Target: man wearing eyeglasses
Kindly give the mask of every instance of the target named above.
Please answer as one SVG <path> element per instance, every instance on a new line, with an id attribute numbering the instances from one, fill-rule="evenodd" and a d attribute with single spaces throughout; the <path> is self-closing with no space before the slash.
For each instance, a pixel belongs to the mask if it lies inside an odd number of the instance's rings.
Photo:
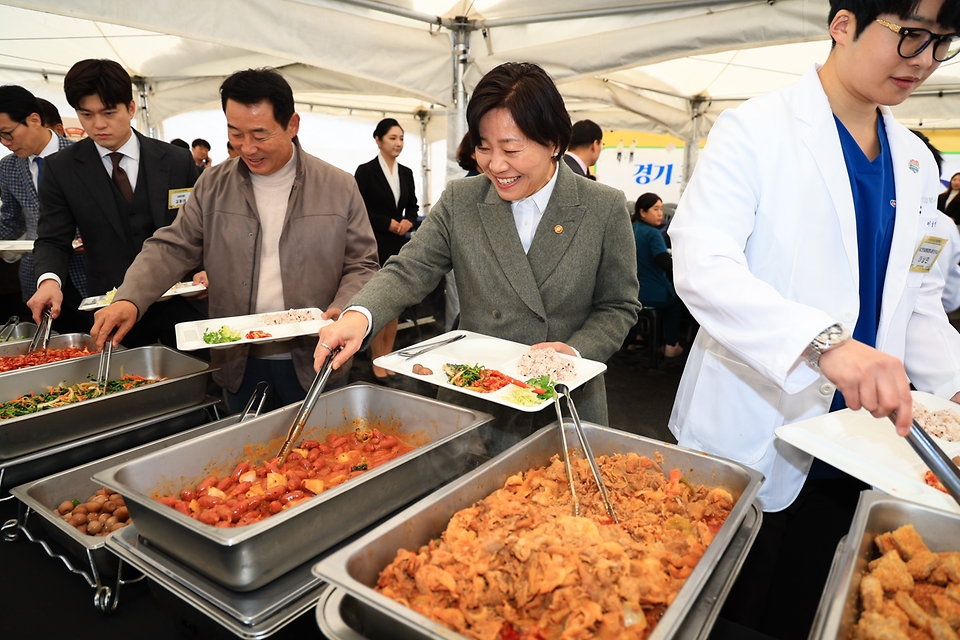
<path id="1" fill-rule="evenodd" d="M 956 0 L 832 0 L 828 30 L 835 44 L 826 62 L 805 74 L 796 84 L 749 101 L 719 117 L 671 225 L 676 291 L 702 326 L 688 358 L 669 425 L 681 445 L 735 459 L 767 476 L 758 499 L 765 513 L 763 527 L 725 614 L 777 638 L 806 637 L 837 540 L 847 531 L 862 483 L 814 459 L 774 436 L 778 427 L 849 406 L 883 418 L 876 429 L 894 429 L 885 417 L 896 411 L 896 431 L 905 436 L 912 420 L 910 382 L 919 390 L 960 400 L 960 336 L 948 322 L 940 302 L 944 279 L 936 259 L 948 236 L 936 214 L 940 172 L 924 143 L 894 119 L 888 106 L 901 104 L 944 62 L 960 51 L 960 12 Z"/>
<path id="2" fill-rule="evenodd" d="M 36 240 L 39 211 L 38 189 L 45 161 L 56 152 L 74 143 L 53 131 L 42 115 L 45 107 L 31 92 L 17 85 L 0 86 L 0 143 L 12 153 L 0 160 L 0 190 L 3 194 L 0 209 L 0 239 L 11 240 L 22 237 L 27 240 Z M 61 332 L 86 332 L 90 329 L 92 317 L 76 310 L 86 292 L 83 255 L 71 253 L 68 266 L 68 275 L 64 284 L 64 296 L 71 301 L 72 307 L 57 324 Z M 20 282 L 24 303 L 32 296 L 36 289 L 33 254 L 26 253 L 21 256 L 19 270 Z"/>

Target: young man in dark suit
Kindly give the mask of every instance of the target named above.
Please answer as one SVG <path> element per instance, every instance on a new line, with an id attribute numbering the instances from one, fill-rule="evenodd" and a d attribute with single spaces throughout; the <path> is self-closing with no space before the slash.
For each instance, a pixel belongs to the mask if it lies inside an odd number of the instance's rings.
<path id="1" fill-rule="evenodd" d="M 586 177 L 592 177 L 589 172 L 589 168 L 595 164 L 599 158 L 602 147 L 603 132 L 599 125 L 590 120 L 581 120 L 572 125 L 570 146 L 563 158 L 564 162 L 577 174 Z"/>
<path id="2" fill-rule="evenodd" d="M 61 289 L 76 228 L 84 240 L 89 295 L 103 294 L 122 283 L 124 274 L 139 252 L 144 241 L 158 229 L 172 223 L 200 174 L 190 152 L 138 134 L 130 125 L 136 110 L 130 77 L 118 63 L 110 60 L 86 60 L 76 63 L 65 76 L 64 89 L 68 103 L 73 107 L 88 137 L 46 162 L 40 190 L 40 216 L 34 254 L 39 289 L 27 303 L 38 322 L 45 307 L 51 307 L 54 319 L 60 314 L 64 298 Z M 131 347 L 158 342 L 175 347 L 174 324 L 201 319 L 204 315 L 183 298 L 176 296 L 149 309 L 123 344 Z"/>

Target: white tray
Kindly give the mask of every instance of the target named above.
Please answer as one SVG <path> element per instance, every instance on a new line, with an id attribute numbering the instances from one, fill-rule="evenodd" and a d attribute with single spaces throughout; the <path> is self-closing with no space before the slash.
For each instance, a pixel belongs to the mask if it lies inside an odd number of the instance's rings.
<path id="1" fill-rule="evenodd" d="M 960 506 L 950 496 L 927 485 L 924 480 L 926 466 L 904 438 L 898 436 L 892 423 L 887 418 L 877 419 L 864 410 L 854 411 L 846 409 L 778 428 L 775 434 L 790 444 L 887 493 L 908 500 L 951 512 L 960 512 Z M 960 405 L 927 393 L 912 391 L 913 398 L 932 412 L 949 408 L 960 415 Z M 949 457 L 960 455 L 960 442 L 949 442 L 935 437 L 933 438 Z"/>
<path id="2" fill-rule="evenodd" d="M 315 319 L 310 321 L 272 325 L 263 325 L 262 318 L 266 313 L 211 319 L 177 324 L 175 328 L 178 350 L 187 351 L 209 348 L 214 349 L 246 344 L 254 344 L 283 341 L 297 336 L 317 335 L 321 327 L 332 323 L 334 321 L 321 319 L 322 311 L 317 308 L 304 308 L 297 311 L 311 311 Z M 251 339 L 243 338 L 237 341 L 217 344 L 208 344 L 202 340 L 205 331 L 215 331 L 225 325 L 244 334 L 253 330 L 260 330 L 271 334 L 271 337 Z"/>
<path id="3" fill-rule="evenodd" d="M 522 406 L 504 398 L 516 385 L 511 385 L 490 393 L 480 393 L 450 384 L 443 370 L 443 364 L 457 364 L 482 365 L 523 381 L 531 377 L 519 374 L 517 366 L 520 357 L 530 349 L 529 345 L 504 340 L 473 332 L 457 330 L 435 337 L 407 348 L 413 350 L 462 334 L 466 337 L 458 341 L 433 350 L 413 358 L 404 358 L 394 353 L 377 358 L 373 363 L 377 366 L 419 380 L 467 394 L 524 412 L 537 412 L 554 405 L 552 399 L 535 406 Z M 575 363 L 575 376 L 572 381 L 564 382 L 572 391 L 607 370 L 606 364 L 600 362 L 558 354 Z M 415 363 L 432 370 L 432 375 L 413 374 L 412 369 Z"/>
<path id="4" fill-rule="evenodd" d="M 207 289 L 204 285 L 190 282 L 181 282 L 167 290 L 157 301 L 166 301 L 176 295 L 191 297 Z M 77 308 L 82 311 L 86 311 L 93 310 L 108 306 L 106 299 L 106 294 L 85 298 L 81 301 L 81 305 Z"/>
<path id="5" fill-rule="evenodd" d="M 5 240 L 0 242 L 0 251 L 4 252 L 19 253 L 32 253 L 34 242 L 33 240 Z"/>

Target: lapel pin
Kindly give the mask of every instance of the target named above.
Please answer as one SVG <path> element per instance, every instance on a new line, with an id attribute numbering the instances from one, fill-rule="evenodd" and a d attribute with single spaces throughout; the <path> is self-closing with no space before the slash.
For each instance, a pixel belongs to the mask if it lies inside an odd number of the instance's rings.
<path id="1" fill-rule="evenodd" d="M 563 231 L 563 226 L 559 224 L 557 224 L 554 228 L 554 232 L 557 234 L 561 234 Z"/>
<path id="2" fill-rule="evenodd" d="M 917 173 L 918 173 L 920 168 L 918 160 L 912 159 L 909 162 L 909 167 L 912 172 Z"/>

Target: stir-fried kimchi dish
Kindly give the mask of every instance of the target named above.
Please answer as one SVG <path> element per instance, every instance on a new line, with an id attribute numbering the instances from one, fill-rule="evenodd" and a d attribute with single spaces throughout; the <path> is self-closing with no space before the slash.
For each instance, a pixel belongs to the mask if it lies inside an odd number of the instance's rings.
<path id="1" fill-rule="evenodd" d="M 852 640 L 910 640 L 917 639 L 952 640 L 958 637 L 954 629 L 960 626 L 960 552 L 934 552 L 929 549 L 912 525 L 905 525 L 893 531 L 876 536 L 874 540 L 881 556 L 868 564 L 859 586 L 861 615 L 851 635 Z"/>
<path id="2" fill-rule="evenodd" d="M 51 349 L 13 356 L 4 356 L 0 357 L 0 372 L 6 372 L 37 365 L 44 364 L 90 355 L 92 353 L 86 348 L 81 349 L 74 347 L 68 347 L 60 349 Z"/>
<path id="3" fill-rule="evenodd" d="M 232 473 L 221 476 L 211 475 L 197 485 L 182 490 L 179 495 L 157 497 L 158 501 L 200 522 L 220 528 L 231 528 L 252 524 L 296 505 L 369 470 L 386 463 L 416 448 L 392 435 L 382 433 L 378 427 L 358 426 L 353 432 L 343 435 L 332 433 L 323 441 L 305 440 L 290 452 L 281 467 L 276 458 L 255 465 L 248 460 L 240 462 Z"/>
<path id="4" fill-rule="evenodd" d="M 689 576 L 733 508 L 734 500 L 727 490 L 690 484 L 676 468 L 664 474 L 660 453 L 653 459 L 632 453 L 596 458 L 620 523 L 614 524 L 605 510 L 586 459 L 572 459 L 581 517 L 574 517 L 570 489 L 563 462 L 555 455 L 548 467 L 532 469 L 508 478 L 505 486 L 473 506 L 455 513 L 441 537 L 415 551 L 400 550 L 394 561 L 381 572 L 376 589 L 383 594 L 469 638 L 488 640 L 601 638 L 642 640 L 648 637 Z"/>

